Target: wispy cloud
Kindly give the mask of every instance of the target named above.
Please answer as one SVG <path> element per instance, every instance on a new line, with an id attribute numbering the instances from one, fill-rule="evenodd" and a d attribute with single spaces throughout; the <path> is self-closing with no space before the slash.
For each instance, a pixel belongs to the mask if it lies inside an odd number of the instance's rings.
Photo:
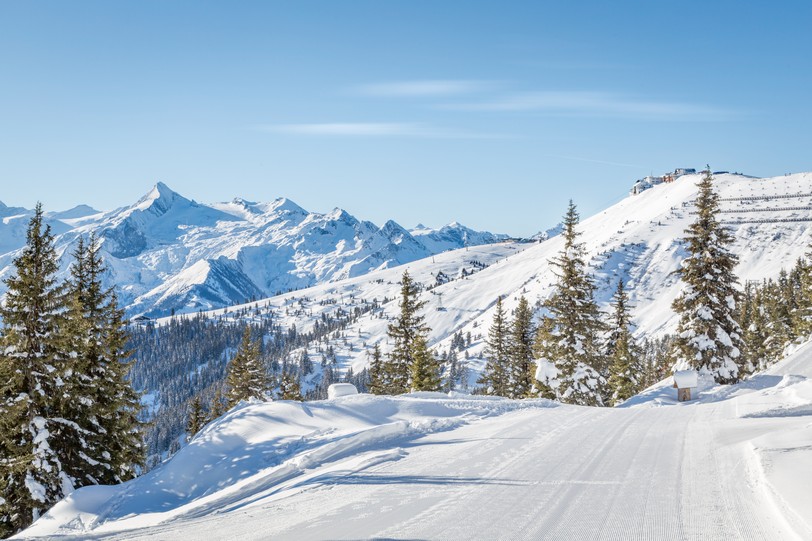
<path id="1" fill-rule="evenodd" d="M 498 87 L 499 83 L 492 81 L 468 80 L 414 80 L 405 81 L 378 83 L 363 85 L 356 88 L 357 92 L 364 95 L 387 97 L 443 97 L 464 95 L 493 90 Z"/>
<path id="2" fill-rule="evenodd" d="M 286 134 L 308 136 L 366 137 L 402 137 L 448 139 L 483 139 L 506 138 L 506 135 L 470 132 L 462 130 L 443 128 L 423 123 L 360 122 L 344 122 L 340 123 L 309 123 L 266 125 L 256 127 L 262 131 Z"/>
<path id="3" fill-rule="evenodd" d="M 536 92 L 511 93 L 489 101 L 445 105 L 444 108 L 461 110 L 482 111 L 536 111 L 552 115 L 596 117 L 600 116 L 633 118 L 657 120 L 722 120 L 731 119 L 739 114 L 735 111 L 711 106 L 677 102 L 661 101 L 625 96 L 611 93 L 582 91 L 543 91 Z"/>

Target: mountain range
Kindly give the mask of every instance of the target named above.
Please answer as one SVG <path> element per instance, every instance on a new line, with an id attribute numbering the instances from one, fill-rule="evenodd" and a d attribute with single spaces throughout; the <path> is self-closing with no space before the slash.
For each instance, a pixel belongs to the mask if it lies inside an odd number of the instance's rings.
<path id="1" fill-rule="evenodd" d="M 507 235 L 475 231 L 455 222 L 438 229 L 420 226 L 410 231 L 391 220 L 380 227 L 337 208 L 326 214 L 308 212 L 289 199 L 281 198 L 266 204 L 237 199 L 226 203 L 202 204 L 180 195 L 161 182 L 134 204 L 107 212 L 101 212 L 83 204 L 66 211 L 47 213 L 46 218 L 56 238 L 56 245 L 62 261 L 62 273 L 66 274 L 73 248 L 79 236 L 95 231 L 102 243 L 102 253 L 109 266 L 108 282 L 117 286 L 120 302 L 130 316 L 142 314 L 150 317 L 217 308 L 319 284 L 343 279 L 425 258 L 444 251 L 506 240 Z M 25 242 L 25 232 L 32 210 L 0 204 L 0 279 L 13 273 L 13 258 Z"/>

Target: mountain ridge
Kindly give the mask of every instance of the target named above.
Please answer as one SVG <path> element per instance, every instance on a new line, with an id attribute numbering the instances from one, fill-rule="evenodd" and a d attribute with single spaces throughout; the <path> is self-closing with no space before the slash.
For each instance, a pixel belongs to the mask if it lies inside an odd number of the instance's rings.
<path id="1" fill-rule="evenodd" d="M 159 182 L 133 204 L 109 211 L 100 212 L 86 205 L 46 214 L 46 219 L 55 234 L 58 254 L 63 257 L 61 272 L 66 275 L 70 255 L 79 236 L 95 232 L 102 241 L 102 253 L 109 265 L 107 284 L 118 286 L 120 302 L 130 316 L 141 314 L 156 316 L 218 308 L 258 297 L 311 286 L 421 259 L 445 250 L 506 239 L 507 235 L 471 231 L 459 225 L 460 233 L 450 237 L 447 229 L 422 232 L 418 237 L 390 219 L 381 228 L 337 207 L 326 213 L 310 212 L 284 196 L 267 203 L 237 198 L 225 203 L 203 204 L 179 194 L 163 182 Z M 0 206 L 0 279 L 13 273 L 12 262 L 15 254 L 25 243 L 25 228 L 33 210 Z"/>

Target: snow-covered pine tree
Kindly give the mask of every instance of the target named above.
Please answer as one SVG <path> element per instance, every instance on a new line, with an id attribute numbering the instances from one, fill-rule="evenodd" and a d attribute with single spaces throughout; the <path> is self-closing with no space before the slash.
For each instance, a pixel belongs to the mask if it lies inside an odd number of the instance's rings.
<path id="1" fill-rule="evenodd" d="M 746 284 L 742 298 L 739 304 L 739 321 L 742 325 L 744 346 L 743 351 L 743 361 L 750 371 L 761 370 L 767 367 L 771 360 L 768 352 L 770 343 L 768 316 L 767 308 L 764 299 L 764 286 L 759 286 L 751 282 Z"/>
<path id="2" fill-rule="evenodd" d="M 501 296 L 496 299 L 494 316 L 488 332 L 485 351 L 486 365 L 478 383 L 483 386 L 487 394 L 499 396 L 508 396 L 509 373 L 508 358 L 508 324 Z"/>
<path id="3" fill-rule="evenodd" d="M 643 376 L 644 369 L 640 362 L 642 355 L 632 334 L 632 326 L 628 296 L 624 288 L 624 281 L 620 278 L 613 298 L 611 327 L 607 342 L 607 356 L 610 360 L 608 384 L 609 395 L 608 400 L 613 406 L 632 397 L 639 391 Z"/>
<path id="4" fill-rule="evenodd" d="M 15 275 L 5 280 L 7 291 L 5 302 L 0 309 L 3 324 L 0 333 L 0 459 L 0 535 L 7 536 L 25 528 L 73 488 L 70 479 L 63 470 L 57 451 L 51 444 L 60 439 L 66 427 L 52 397 L 62 394 L 58 354 L 58 325 L 64 306 L 64 295 L 56 279 L 58 262 L 50 227 L 44 223 L 42 207 L 38 203 L 26 233 L 26 244 L 19 256 L 14 259 Z"/>
<path id="5" fill-rule="evenodd" d="M 139 420 L 140 400 L 127 378 L 131 363 L 127 360 L 130 355 L 126 348 L 128 336 L 125 328 L 123 311 L 119 309 L 114 289 L 103 287 L 103 277 L 107 269 L 100 252 L 100 244 L 94 234 L 86 244 L 80 237 L 74 256 L 75 260 L 67 286 L 69 297 L 78 301 L 78 309 L 67 309 L 64 318 L 66 320 L 62 334 L 65 346 L 61 350 L 75 352 L 75 358 L 66 360 L 67 369 L 63 377 L 69 390 L 70 400 L 65 417 L 75 422 L 81 432 L 82 452 L 77 455 L 75 450 L 67 450 L 70 456 L 63 459 L 64 465 L 77 486 L 119 483 L 134 477 L 138 467 L 143 464 L 143 446 Z"/>
<path id="6" fill-rule="evenodd" d="M 535 350 L 542 378 L 536 382 L 536 390 L 541 396 L 558 399 L 566 403 L 585 405 L 602 405 L 605 392 L 607 364 L 603 354 L 601 337 L 605 328 L 598 305 L 594 299 L 595 284 L 586 269 L 584 247 L 576 241 L 580 233 L 575 230 L 580 218 L 571 200 L 563 221 L 563 234 L 564 246 L 560 254 L 549 263 L 557 269 L 557 280 L 553 293 L 542 305 L 544 311 L 536 337 Z"/>
<path id="7" fill-rule="evenodd" d="M 195 395 L 188 405 L 188 417 L 186 427 L 187 441 L 190 441 L 200 430 L 206 423 L 206 414 L 203 408 L 200 395 Z"/>
<path id="8" fill-rule="evenodd" d="M 526 298 L 521 295 L 510 326 L 510 330 L 508 346 L 509 383 L 507 396 L 511 398 L 524 398 L 531 395 L 533 387 L 535 368 L 533 357 L 534 330 L 533 325 L 533 312 Z"/>
<path id="9" fill-rule="evenodd" d="M 413 360 L 411 367 L 411 391 L 440 391 L 442 384 L 440 373 L 440 365 L 433 353 L 428 347 L 425 336 L 419 333 L 415 335 L 413 343 L 413 350 L 412 354 Z"/>
<path id="10" fill-rule="evenodd" d="M 216 389 L 209 408 L 209 414 L 207 418 L 207 422 L 210 422 L 220 417 L 228 411 L 227 399 L 224 394 L 222 386 L 218 386 Z"/>
<path id="11" fill-rule="evenodd" d="M 679 318 L 676 346 L 677 368 L 693 368 L 704 374 L 711 375 L 717 383 L 726 384 L 735 383 L 744 375 L 742 349 L 742 331 L 736 319 L 736 305 L 739 293 L 736 287 L 737 279 L 734 270 L 738 258 L 728 249 L 733 239 L 717 218 L 719 207 L 718 197 L 713 187 L 713 178 L 709 170 L 698 183 L 699 190 L 695 202 L 697 218 L 686 230 L 685 242 L 688 255 L 683 261 L 679 272 L 684 288 L 672 305 Z"/>
<path id="12" fill-rule="evenodd" d="M 376 395 L 385 394 L 387 386 L 387 383 L 384 379 L 382 354 L 381 353 L 380 345 L 376 343 L 373 348 L 372 352 L 369 356 L 369 375 L 370 379 L 369 388 L 369 392 Z"/>
<path id="13" fill-rule="evenodd" d="M 292 372 L 286 371 L 281 376 L 279 386 L 279 392 L 278 396 L 280 400 L 286 400 L 303 401 L 303 397 L 301 392 L 301 388 L 298 376 Z"/>
<path id="14" fill-rule="evenodd" d="M 241 342 L 234 357 L 228 365 L 226 381 L 227 387 L 227 400 L 229 408 L 233 407 L 242 400 L 257 399 L 262 399 L 267 388 L 267 378 L 264 366 L 261 360 L 259 344 L 251 338 L 251 326 L 246 324 Z"/>
<path id="15" fill-rule="evenodd" d="M 403 274 L 401 285 L 401 299 L 399 305 L 400 311 L 395 321 L 388 326 L 388 334 L 394 343 L 393 349 L 390 353 L 388 361 L 384 364 L 384 378 L 388 383 L 387 394 L 401 394 L 409 391 L 411 387 L 410 376 L 415 359 L 416 347 L 416 340 L 418 336 L 425 338 L 428 329 L 424 322 L 424 316 L 418 313 L 426 303 L 418 299 L 420 293 L 418 284 L 413 281 L 407 270 Z"/>
<path id="16" fill-rule="evenodd" d="M 800 290 L 798 295 L 800 304 L 800 308 L 797 314 L 797 326 L 799 336 L 806 336 L 812 333 L 812 253 L 808 252 L 805 259 L 799 259 L 797 265 L 799 277 L 799 286 Z"/>

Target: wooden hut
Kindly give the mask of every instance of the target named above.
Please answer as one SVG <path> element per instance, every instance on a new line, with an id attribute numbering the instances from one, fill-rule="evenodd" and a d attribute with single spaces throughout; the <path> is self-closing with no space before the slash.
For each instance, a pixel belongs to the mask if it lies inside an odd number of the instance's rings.
<path id="1" fill-rule="evenodd" d="M 674 372 L 673 378 L 674 380 L 674 385 L 677 389 L 677 398 L 679 402 L 689 401 L 695 398 L 696 390 L 698 383 L 698 373 L 694 370 L 679 370 Z"/>

